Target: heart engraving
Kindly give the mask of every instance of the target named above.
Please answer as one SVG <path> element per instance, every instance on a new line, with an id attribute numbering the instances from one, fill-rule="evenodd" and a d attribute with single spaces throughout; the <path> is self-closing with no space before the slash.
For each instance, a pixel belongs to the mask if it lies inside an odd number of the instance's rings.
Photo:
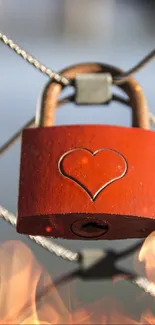
<path id="1" fill-rule="evenodd" d="M 115 150 L 107 148 L 98 149 L 94 152 L 86 148 L 76 148 L 68 151 L 63 154 L 59 160 L 58 165 L 59 171 L 61 175 L 73 181 L 85 191 L 90 197 L 91 201 L 95 201 L 99 194 L 108 186 L 116 181 L 121 179 L 126 175 L 128 167 L 127 161 L 123 155 Z"/>

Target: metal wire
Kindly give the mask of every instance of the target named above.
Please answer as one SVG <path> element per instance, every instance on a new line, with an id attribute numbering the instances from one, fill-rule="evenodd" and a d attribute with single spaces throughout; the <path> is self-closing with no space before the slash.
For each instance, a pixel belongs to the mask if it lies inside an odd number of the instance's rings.
<path id="1" fill-rule="evenodd" d="M 53 79 L 55 81 L 63 84 L 64 85 L 69 85 L 70 83 L 68 79 L 60 75 L 49 68 L 47 67 L 30 54 L 15 43 L 4 34 L 2 33 L 0 33 L 0 39 L 2 42 L 13 50 L 25 60 L 32 65 L 38 70 L 45 74 L 49 77 Z"/>
<path id="2" fill-rule="evenodd" d="M 137 64 L 129 70 L 128 71 L 124 73 L 119 76 L 117 76 L 113 77 L 113 83 L 116 85 L 122 84 L 123 83 L 134 74 L 141 70 L 143 68 L 151 61 L 155 58 L 155 49 L 153 49 L 150 53 Z"/>
<path id="3" fill-rule="evenodd" d="M 47 67 L 43 64 L 37 59 L 31 55 L 30 54 L 15 43 L 4 34 L 0 31 L 0 39 L 2 42 L 13 50 L 20 56 L 25 60 L 32 65 L 38 70 L 44 74 L 51 78 L 57 82 L 61 83 L 66 86 L 70 84 L 70 80 L 53 71 L 53 70 Z M 137 64 L 129 70 L 126 72 L 118 76 L 114 76 L 113 79 L 113 84 L 118 85 L 123 83 L 134 74 L 146 66 L 150 61 L 154 59 L 155 55 L 155 49 L 153 49 L 150 53 Z"/>

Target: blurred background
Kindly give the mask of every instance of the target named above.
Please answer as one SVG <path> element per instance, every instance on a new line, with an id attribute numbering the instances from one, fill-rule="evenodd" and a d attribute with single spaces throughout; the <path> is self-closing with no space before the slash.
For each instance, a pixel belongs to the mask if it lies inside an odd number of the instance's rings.
<path id="1" fill-rule="evenodd" d="M 126 70 L 134 65 L 154 47 L 155 23 L 155 0 L 81 0 L 77 1 L 67 0 L 13 0 L 0 0 L 0 31 L 4 33 L 10 38 L 46 65 L 57 71 L 69 65 L 82 62 L 101 62 L 115 65 Z M 0 42 L 0 135 L 0 145 L 7 141 L 9 137 L 29 119 L 35 114 L 37 100 L 48 79 L 19 57 Z M 95 304 L 102 296 L 114 296 L 118 298 L 131 318 L 138 320 L 141 310 L 138 303 L 132 301 L 138 290 L 133 284 L 124 281 L 117 287 L 113 286 L 111 279 L 104 281 L 90 281 L 86 282 L 79 280 L 74 281 L 76 288 L 76 297 L 83 306 L 90 302 Z M 130 126 L 131 112 L 116 102 L 108 106 L 100 107 L 93 107 L 89 109 L 80 109 L 70 104 L 57 111 L 56 124 L 101 123 L 123 125 Z M 20 154 L 20 141 L 0 159 L 0 204 L 16 214 L 18 189 Z M 20 240 L 26 243 L 33 251 L 39 261 L 49 272 L 54 277 L 75 269 L 73 265 L 58 258 L 32 243 L 24 236 L 18 235 L 13 227 L 0 220 L 0 239 L 1 243 L 7 240 Z M 135 76 L 144 90 L 151 112 L 155 113 L 155 101 L 154 94 L 155 74 L 153 73 L 155 66 L 154 61 Z M 91 247 L 114 248 L 119 251 L 124 248 L 129 246 L 136 241 L 131 240 L 112 242 L 91 242 L 56 240 L 54 241 L 77 252 L 84 247 Z M 131 260 L 129 259 L 121 262 L 124 267 L 131 269 Z M 150 298 L 145 293 L 145 298 L 140 307 L 144 309 Z M 72 285 L 69 289 L 72 305 L 75 299 L 72 295 Z M 67 295 L 63 297 L 65 305 L 69 303 Z M 97 315 L 95 317 L 97 323 Z"/>

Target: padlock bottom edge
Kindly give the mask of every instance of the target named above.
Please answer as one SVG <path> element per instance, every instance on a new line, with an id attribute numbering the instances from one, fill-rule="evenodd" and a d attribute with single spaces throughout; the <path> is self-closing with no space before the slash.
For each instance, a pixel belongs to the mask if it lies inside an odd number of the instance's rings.
<path id="1" fill-rule="evenodd" d="M 17 232 L 23 234 L 36 236 L 40 236 L 58 238 L 76 240 L 114 240 L 134 238 L 144 238 L 148 236 L 155 228 L 155 219 L 148 218 L 144 217 L 122 216 L 118 215 L 96 214 L 82 214 L 79 213 L 75 214 L 45 215 L 18 217 L 17 226 Z"/>

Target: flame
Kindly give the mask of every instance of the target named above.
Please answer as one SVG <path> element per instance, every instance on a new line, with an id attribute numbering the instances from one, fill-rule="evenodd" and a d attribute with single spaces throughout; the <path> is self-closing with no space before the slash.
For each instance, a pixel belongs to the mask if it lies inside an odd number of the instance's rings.
<path id="1" fill-rule="evenodd" d="M 8 241 L 1 245 L 0 250 L 0 324 L 20 324 L 24 325 L 29 324 L 47 324 L 72 324 L 74 319 L 74 324 L 78 323 L 88 324 L 88 313 L 83 309 L 73 315 L 69 313 L 52 282 L 51 277 L 37 261 L 28 247 L 23 243 L 19 241 Z M 46 295 L 43 294 L 46 288 L 49 288 Z M 36 302 L 36 296 L 40 297 Z"/>
<path id="2" fill-rule="evenodd" d="M 45 269 L 36 259 L 30 249 L 23 243 L 19 241 L 7 241 L 0 246 L 0 324 L 21 324 L 19 325 L 33 324 L 37 325 L 48 324 L 56 325 L 61 324 L 132 324 L 155 324 L 155 318 L 149 310 L 145 311 L 143 313 L 138 321 L 126 315 L 124 308 L 122 303 L 115 299 L 106 297 L 95 303 L 82 306 L 78 301 L 76 309 L 70 312 L 64 303 L 60 294 L 52 281 L 51 277 Z M 140 262 L 144 263 L 146 272 L 148 278 L 155 281 L 155 232 L 144 241 L 138 257 Z M 72 293 L 71 300 L 75 299 Z"/>

